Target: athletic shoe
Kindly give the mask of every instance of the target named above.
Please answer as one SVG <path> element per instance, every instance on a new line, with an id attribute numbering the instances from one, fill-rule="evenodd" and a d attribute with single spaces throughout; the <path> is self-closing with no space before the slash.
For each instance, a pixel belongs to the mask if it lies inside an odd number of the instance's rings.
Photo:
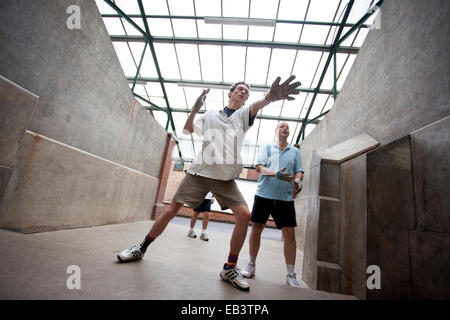
<path id="1" fill-rule="evenodd" d="M 141 251 L 141 244 L 138 244 L 129 249 L 124 250 L 117 255 L 118 260 L 121 262 L 125 262 L 136 261 L 142 259 L 145 253 Z"/>
<path id="2" fill-rule="evenodd" d="M 187 235 L 187 236 L 192 238 L 196 238 L 197 236 L 194 231 L 189 230 L 188 234 Z"/>
<path id="3" fill-rule="evenodd" d="M 251 278 L 255 276 L 255 272 L 256 266 L 251 262 L 249 262 L 247 266 L 245 268 L 241 273 L 242 273 L 243 277 L 247 278 Z"/>
<path id="4" fill-rule="evenodd" d="M 243 290 L 248 291 L 250 288 L 247 282 L 242 276 L 242 275 L 240 271 L 236 266 L 232 268 L 228 269 L 225 269 L 225 263 L 224 267 L 220 273 L 220 276 L 222 280 L 230 282 L 233 286 L 239 289 Z"/>
<path id="5" fill-rule="evenodd" d="M 286 283 L 291 286 L 294 287 L 300 287 L 300 285 L 296 278 L 296 274 L 294 273 L 290 273 L 286 275 Z"/>
<path id="6" fill-rule="evenodd" d="M 200 237 L 200 239 L 205 241 L 209 241 L 209 239 L 206 233 L 202 233 Z"/>

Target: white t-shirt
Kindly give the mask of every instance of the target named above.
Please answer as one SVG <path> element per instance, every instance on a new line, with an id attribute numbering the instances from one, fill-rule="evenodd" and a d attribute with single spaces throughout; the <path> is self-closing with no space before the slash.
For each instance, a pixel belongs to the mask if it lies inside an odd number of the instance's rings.
<path id="1" fill-rule="evenodd" d="M 243 163 L 241 156 L 242 145 L 245 134 L 250 127 L 249 122 L 250 107 L 240 107 L 229 118 L 223 110 L 210 110 L 194 121 L 194 133 L 203 137 L 202 150 L 199 152 L 194 161 L 190 166 L 187 172 L 214 179 L 223 180 L 232 180 L 242 171 Z"/>

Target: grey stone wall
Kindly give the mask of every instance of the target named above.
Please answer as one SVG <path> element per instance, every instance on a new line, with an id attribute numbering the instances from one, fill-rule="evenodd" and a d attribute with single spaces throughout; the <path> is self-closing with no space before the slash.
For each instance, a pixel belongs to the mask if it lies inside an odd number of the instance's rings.
<path id="1" fill-rule="evenodd" d="M 132 95 L 118 59 L 94 1 L 77 1 L 81 11 L 81 29 L 69 30 L 66 25 L 67 9 L 74 2 L 46 0 L 39 1 L 21 0 L 7 0 L 0 2 L 0 47 L 0 67 L 2 98 L 0 112 L 2 127 L 0 166 L 3 198 L 1 203 L 0 226 L 14 229 L 35 231 L 149 219 L 158 188 L 160 171 L 167 134 L 154 118 L 143 109 Z"/>
<path id="2" fill-rule="evenodd" d="M 386 298 L 414 298 L 448 297 L 448 291 L 437 281 L 438 277 L 448 278 L 448 272 L 442 272 L 448 265 L 448 252 L 445 248 L 448 243 L 449 213 L 448 188 L 443 181 L 449 181 L 448 150 L 449 131 L 434 126 L 440 121 L 448 123 L 450 112 L 449 67 L 448 42 L 450 30 L 441 26 L 448 25 L 450 2 L 437 0 L 425 2 L 400 0 L 384 2 L 381 13 L 381 30 L 371 30 L 330 113 L 300 145 L 305 171 L 304 186 L 296 203 L 297 219 L 300 223 L 296 233 L 298 246 L 305 254 L 302 279 L 312 287 L 322 286 L 367 299 Z M 409 176 L 411 192 L 402 200 L 396 199 L 384 203 L 387 213 L 378 213 L 385 219 L 401 212 L 408 220 L 391 218 L 397 223 L 390 228 L 384 222 L 385 238 L 376 238 L 380 231 L 366 213 L 371 207 L 370 199 L 366 198 L 364 173 L 369 173 L 364 155 L 340 165 L 340 204 L 341 208 L 340 229 L 338 240 L 340 276 L 336 276 L 335 267 L 321 262 L 315 266 L 309 265 L 320 253 L 310 251 L 320 244 L 320 230 L 308 230 L 308 226 L 314 225 L 319 217 L 311 215 L 324 200 L 310 199 L 310 194 L 316 194 L 318 177 L 322 178 L 322 173 L 312 161 L 314 150 L 323 150 L 361 134 L 365 132 L 380 142 L 380 148 L 400 139 L 411 139 L 411 163 Z M 368 276 L 365 269 L 369 264 L 383 264 L 373 256 L 377 251 L 384 264 L 385 273 L 384 283 L 392 286 L 384 292 L 367 291 L 364 282 Z M 391 199 L 389 184 L 397 184 L 389 179 L 395 177 L 386 174 L 383 179 L 388 184 L 380 186 L 383 195 Z M 401 249 L 387 244 L 400 241 L 409 245 Z M 415 141 L 420 141 L 424 152 L 415 153 Z M 433 264 L 424 262 L 434 255 Z M 339 286 L 333 285 L 333 279 L 341 281 Z M 411 273 L 409 277 L 404 277 L 407 272 Z M 331 272 L 323 273 L 328 268 Z"/>
<path id="3" fill-rule="evenodd" d="M 450 205 L 449 201 L 450 187 L 448 183 L 450 175 L 450 116 L 381 148 L 367 153 L 367 265 L 379 265 L 381 272 L 381 290 L 367 290 L 367 299 L 403 299 L 407 298 L 422 299 L 450 299 L 450 289 L 447 285 L 450 281 Z"/>
<path id="4" fill-rule="evenodd" d="M 381 29 L 370 30 L 332 109 L 326 117 L 301 144 L 302 161 L 305 169 L 304 186 L 296 201 L 297 217 L 298 222 L 306 222 L 306 209 L 309 181 L 309 169 L 313 150 L 327 148 L 365 132 L 385 145 L 450 114 L 450 97 L 449 82 L 450 60 L 448 51 L 450 32 L 449 28 L 442 27 L 449 24 L 450 2 L 443 0 L 420 1 L 416 0 L 384 1 L 381 12 Z M 297 230 L 297 240 L 299 249 L 303 250 L 306 223 L 302 223 Z"/>

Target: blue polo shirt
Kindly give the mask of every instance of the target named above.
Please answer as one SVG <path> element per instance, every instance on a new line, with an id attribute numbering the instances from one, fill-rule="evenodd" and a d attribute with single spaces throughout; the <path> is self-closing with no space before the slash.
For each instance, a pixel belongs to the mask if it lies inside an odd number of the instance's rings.
<path id="1" fill-rule="evenodd" d="M 300 151 L 296 148 L 289 145 L 282 151 L 276 143 L 266 145 L 262 145 L 259 150 L 256 165 L 262 165 L 276 172 L 277 171 L 285 167 L 288 173 L 293 176 L 299 172 L 304 172 L 301 161 Z M 258 183 L 256 194 L 257 196 L 269 199 L 288 201 L 293 201 L 292 189 L 294 181 L 289 182 L 281 180 L 275 177 L 272 177 L 259 174 Z"/>

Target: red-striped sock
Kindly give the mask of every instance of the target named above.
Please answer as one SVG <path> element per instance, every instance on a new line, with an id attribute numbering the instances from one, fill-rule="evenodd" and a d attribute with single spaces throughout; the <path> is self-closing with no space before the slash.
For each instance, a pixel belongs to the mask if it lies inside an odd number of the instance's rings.
<path id="1" fill-rule="evenodd" d="M 147 248 L 150 244 L 151 243 L 156 239 L 152 238 L 147 234 L 144 240 L 141 244 L 141 252 L 144 253 L 146 252 Z"/>
<path id="2" fill-rule="evenodd" d="M 229 269 L 235 267 L 237 263 L 238 257 L 238 255 L 236 254 L 232 254 L 231 251 L 228 257 L 228 260 L 224 267 L 225 269 Z"/>

